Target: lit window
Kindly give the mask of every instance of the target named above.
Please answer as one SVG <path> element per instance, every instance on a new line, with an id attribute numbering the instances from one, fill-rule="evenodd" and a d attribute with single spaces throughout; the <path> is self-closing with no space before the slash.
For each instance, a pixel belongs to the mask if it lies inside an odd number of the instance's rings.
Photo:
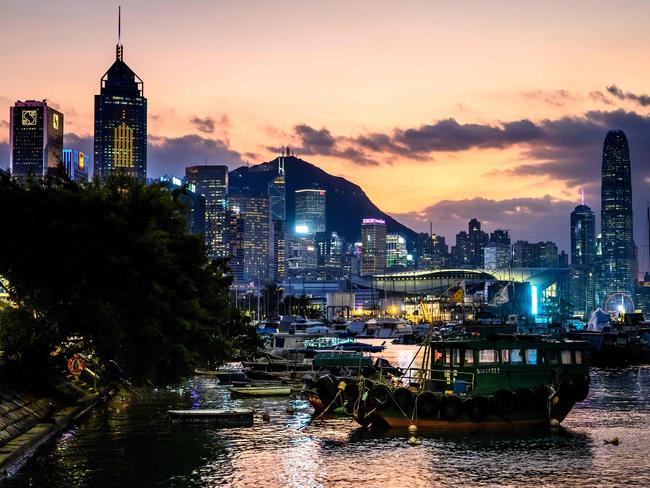
<path id="1" fill-rule="evenodd" d="M 502 364 L 506 364 L 509 363 L 510 353 L 511 352 L 507 349 L 502 349 L 501 352 L 501 360 Z"/>
<path id="2" fill-rule="evenodd" d="M 518 349 L 511 349 L 510 352 L 510 364 L 522 364 L 523 362 L 523 355 L 522 350 Z"/>
<path id="3" fill-rule="evenodd" d="M 572 364 L 571 354 L 571 350 L 562 350 L 561 353 L 561 363 L 564 364 Z"/>
<path id="4" fill-rule="evenodd" d="M 575 358 L 575 363 L 578 364 L 582 364 L 582 352 L 578 350 L 576 350 L 575 352 L 574 350 Z"/>
<path id="5" fill-rule="evenodd" d="M 445 352 L 445 356 L 444 360 L 445 364 L 450 364 L 451 362 L 451 350 L 449 349 L 445 349 L 444 352 Z"/>
<path id="6" fill-rule="evenodd" d="M 454 349 L 453 352 L 453 364 L 456 365 L 460 365 L 461 359 L 460 349 Z"/>
<path id="7" fill-rule="evenodd" d="M 479 353 L 479 364 L 492 364 L 497 362 L 497 351 L 495 350 L 480 350 Z"/>
<path id="8" fill-rule="evenodd" d="M 526 350 L 526 363 L 530 365 L 536 365 L 537 363 L 538 353 L 537 349 L 528 349 L 530 350 Z"/>
<path id="9" fill-rule="evenodd" d="M 465 365 L 473 365 L 474 363 L 474 355 L 473 350 L 465 350 L 464 355 L 464 359 Z"/>

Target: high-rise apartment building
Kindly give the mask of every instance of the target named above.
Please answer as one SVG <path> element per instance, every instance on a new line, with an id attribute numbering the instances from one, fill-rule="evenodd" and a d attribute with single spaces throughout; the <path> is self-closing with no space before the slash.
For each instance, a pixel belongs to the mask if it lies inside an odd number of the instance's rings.
<path id="1" fill-rule="evenodd" d="M 62 114 L 48 105 L 46 100 L 40 101 L 29 100 L 27 101 L 17 101 L 14 106 L 10 108 L 10 139 L 9 143 L 10 157 L 10 170 L 12 175 L 19 177 L 26 177 L 31 174 L 35 177 L 43 178 L 52 170 L 63 170 L 63 146 L 64 118 Z"/>
<path id="2" fill-rule="evenodd" d="M 387 268 L 405 268 L 407 265 L 407 255 L 408 255 L 405 238 L 403 236 L 396 234 L 388 234 L 386 237 L 386 264 Z"/>
<path id="3" fill-rule="evenodd" d="M 229 246 L 231 246 L 230 266 L 233 272 L 235 284 L 244 284 L 250 282 L 257 282 L 262 283 L 269 278 L 269 242 L 271 221 L 270 217 L 269 200 L 267 196 L 247 195 L 228 195 L 228 210 L 232 217 L 232 227 L 235 231 L 229 237 Z"/>

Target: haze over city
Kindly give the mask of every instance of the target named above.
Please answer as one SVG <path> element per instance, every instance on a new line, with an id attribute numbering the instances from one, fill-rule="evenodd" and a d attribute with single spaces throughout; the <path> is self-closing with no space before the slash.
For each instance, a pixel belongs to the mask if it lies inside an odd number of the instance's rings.
<path id="1" fill-rule="evenodd" d="M 646 25 L 650 8 L 645 2 L 591 2 L 527 4 L 516 2 L 478 2 L 453 5 L 441 2 L 371 2 L 306 4 L 299 2 L 221 2 L 123 1 L 122 37 L 125 58 L 143 79 L 149 104 L 149 176 L 182 175 L 187 164 L 227 164 L 232 169 L 247 163 L 254 164 L 273 159 L 283 146 L 290 146 L 299 157 L 359 184 L 375 204 L 415 230 L 428 230 L 431 220 L 435 231 L 451 238 L 473 216 L 481 220 L 485 229 L 508 228 L 515 238 L 537 240 L 548 237 L 568 250 L 568 214 L 579 201 L 579 189 L 584 188 L 587 202 L 598 215 L 602 143 L 608 129 L 624 129 L 630 145 L 637 247 L 646 245 L 645 210 L 650 173 L 648 68 L 642 63 L 650 38 Z M 93 95 L 98 91 L 98 77 L 114 58 L 117 2 L 45 1 L 5 2 L 0 2 L 0 41 L 11 48 L 1 52 L 0 127 L 0 167 L 8 167 L 8 108 L 16 99 L 45 98 L 66 114 L 66 142 L 92 153 Z"/>

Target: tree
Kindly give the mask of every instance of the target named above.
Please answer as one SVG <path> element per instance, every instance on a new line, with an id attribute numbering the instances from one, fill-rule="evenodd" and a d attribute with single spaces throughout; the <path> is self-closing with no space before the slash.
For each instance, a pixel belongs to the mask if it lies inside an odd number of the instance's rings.
<path id="1" fill-rule="evenodd" d="M 3 237 L 0 241 L 0 274 L 8 280 L 9 297 L 17 306 L 0 312 L 0 344 L 9 356 L 28 368 L 35 368 L 46 362 L 50 352 L 72 336 L 79 337 L 85 352 L 93 354 L 103 365 L 116 364 L 123 375 L 137 382 L 167 383 L 189 373 L 198 365 L 214 366 L 236 354 L 246 354 L 257 346 L 247 322 L 229 303 L 229 278 L 226 260 L 208 261 L 202 238 L 187 234 L 182 208 L 164 189 L 121 178 L 114 179 L 101 187 L 98 182 L 82 185 L 57 177 L 41 181 L 18 182 L 4 173 L 0 178 L 0 208 L 6 209 L 2 221 Z"/>

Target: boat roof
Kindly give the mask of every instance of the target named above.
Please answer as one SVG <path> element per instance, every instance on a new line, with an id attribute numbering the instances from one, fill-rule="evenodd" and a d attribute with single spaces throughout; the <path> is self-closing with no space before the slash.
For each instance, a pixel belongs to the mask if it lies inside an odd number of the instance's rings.
<path id="1" fill-rule="evenodd" d="M 582 349 L 587 349 L 591 348 L 590 343 L 584 340 L 562 339 L 549 338 L 538 336 L 518 334 L 495 334 L 487 337 L 454 338 L 443 340 L 432 340 L 430 343 L 431 347 L 443 348 L 448 347 L 459 347 L 473 349 L 492 349 L 511 348 L 522 349 L 529 348 Z"/>

